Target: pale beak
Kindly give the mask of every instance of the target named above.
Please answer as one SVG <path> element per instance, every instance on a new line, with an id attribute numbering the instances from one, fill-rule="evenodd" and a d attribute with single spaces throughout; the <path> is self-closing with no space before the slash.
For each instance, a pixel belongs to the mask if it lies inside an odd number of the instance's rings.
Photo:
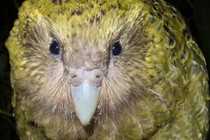
<path id="1" fill-rule="evenodd" d="M 81 124 L 85 126 L 88 125 L 92 118 L 96 110 L 99 99 L 101 88 L 102 87 L 95 87 L 88 83 L 89 82 L 85 82 L 78 86 L 71 86 L 71 93 L 75 110 L 79 120 L 80 120 Z"/>

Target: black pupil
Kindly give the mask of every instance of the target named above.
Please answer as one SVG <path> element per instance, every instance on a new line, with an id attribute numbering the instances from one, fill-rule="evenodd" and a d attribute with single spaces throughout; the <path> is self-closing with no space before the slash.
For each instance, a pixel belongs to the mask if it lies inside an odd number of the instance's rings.
<path id="1" fill-rule="evenodd" d="M 50 46 L 50 48 L 49 48 L 51 53 L 55 55 L 58 55 L 60 52 L 60 47 L 58 43 L 59 42 L 53 41 Z"/>
<path id="2" fill-rule="evenodd" d="M 119 42 L 115 42 L 112 47 L 112 55 L 116 56 L 121 54 L 122 49 L 121 46 L 120 42 L 118 41 Z"/>

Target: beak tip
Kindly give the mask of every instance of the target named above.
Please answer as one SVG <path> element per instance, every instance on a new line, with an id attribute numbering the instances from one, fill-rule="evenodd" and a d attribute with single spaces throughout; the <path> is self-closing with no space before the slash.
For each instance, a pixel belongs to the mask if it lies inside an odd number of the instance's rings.
<path id="1" fill-rule="evenodd" d="M 76 114 L 78 119 L 83 126 L 87 126 L 90 122 L 95 112 L 95 110 L 90 111 L 90 110 L 86 108 L 87 109 L 81 109 L 75 108 Z"/>
<path id="2" fill-rule="evenodd" d="M 84 118 L 78 117 L 78 118 L 80 122 L 83 126 L 87 126 L 90 122 L 92 118 L 92 116 L 90 117 L 82 117 Z"/>

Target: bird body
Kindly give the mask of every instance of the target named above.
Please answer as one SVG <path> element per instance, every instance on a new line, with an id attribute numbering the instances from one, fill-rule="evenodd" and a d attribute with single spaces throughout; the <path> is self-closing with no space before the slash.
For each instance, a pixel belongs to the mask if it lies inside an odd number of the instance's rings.
<path id="1" fill-rule="evenodd" d="M 208 105 L 209 101 L 208 88 L 208 78 L 205 60 L 202 53 L 190 33 L 183 19 L 177 10 L 162 0 L 112 0 L 108 1 L 80 0 L 26 0 L 19 10 L 19 17 L 16 21 L 8 39 L 6 45 L 9 51 L 11 68 L 11 82 L 14 93 L 13 100 L 14 113 L 16 118 L 19 137 L 23 140 L 40 140 L 99 139 L 110 140 L 161 139 L 183 139 L 205 139 L 209 125 L 209 116 Z"/>

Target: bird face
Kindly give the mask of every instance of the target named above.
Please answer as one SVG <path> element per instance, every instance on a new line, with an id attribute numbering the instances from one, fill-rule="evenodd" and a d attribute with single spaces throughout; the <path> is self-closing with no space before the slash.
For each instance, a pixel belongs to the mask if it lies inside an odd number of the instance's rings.
<path id="1" fill-rule="evenodd" d="M 15 23 L 6 44 L 10 54 L 11 74 L 11 82 L 14 92 L 13 101 L 19 134 L 22 139 L 129 139 L 179 139 L 204 138 L 208 129 L 209 116 L 208 111 L 208 77 L 205 65 L 205 60 L 197 45 L 192 38 L 180 14 L 163 0 L 139 1 L 131 0 L 89 1 L 67 0 L 63 1 L 59 0 L 26 0 L 19 11 L 19 18 Z"/>
<path id="2" fill-rule="evenodd" d="M 26 100 L 30 102 L 29 107 L 32 111 L 36 119 L 31 120 L 35 120 L 48 113 L 61 116 L 64 118 L 72 118 L 76 116 L 82 125 L 86 126 L 94 118 L 99 118 L 101 114 L 113 116 L 120 113 L 119 107 L 124 105 L 129 106 L 133 105 L 128 101 L 138 96 L 143 96 L 146 92 L 144 91 L 147 83 L 144 80 L 146 76 L 146 70 L 144 69 L 143 62 L 145 56 L 144 52 L 149 41 L 146 37 L 146 34 L 139 24 L 142 24 L 139 18 L 139 6 L 132 8 L 137 9 L 126 13 L 125 10 L 120 11 L 116 5 L 107 12 L 101 7 L 95 3 L 89 5 L 85 4 L 79 6 L 75 2 L 62 6 L 50 3 L 54 10 L 44 11 L 43 2 L 35 6 L 41 9 L 36 9 L 23 16 L 24 20 L 15 22 L 22 25 L 19 29 L 23 33 L 14 35 L 18 38 L 15 50 L 21 50 L 21 54 L 17 53 L 12 57 L 20 59 L 18 63 L 13 58 L 12 63 L 16 66 L 13 76 L 15 80 L 14 86 L 21 95 Z M 68 8 L 76 5 L 74 11 Z M 133 92 L 135 87 L 138 93 Z"/>

